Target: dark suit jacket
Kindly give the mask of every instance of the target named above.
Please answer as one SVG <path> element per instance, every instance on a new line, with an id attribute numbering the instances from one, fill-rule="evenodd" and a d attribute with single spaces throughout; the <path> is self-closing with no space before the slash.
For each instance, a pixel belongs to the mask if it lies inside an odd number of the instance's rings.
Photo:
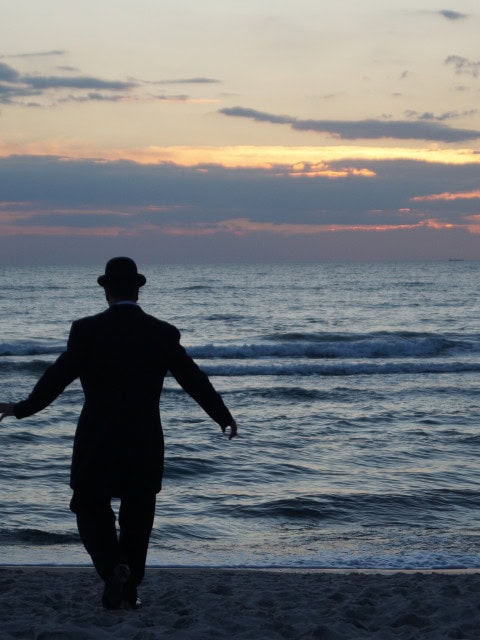
<path id="1" fill-rule="evenodd" d="M 66 351 L 46 370 L 27 399 L 15 405 L 15 414 L 18 419 L 34 414 L 47 406 L 76 378 L 80 378 L 85 397 L 75 436 L 71 472 L 71 488 L 78 490 L 117 496 L 146 491 L 158 492 L 161 488 L 163 469 L 164 449 L 159 404 L 164 378 L 169 370 L 182 387 L 195 399 L 211 418 L 224 427 L 230 423 L 232 416 L 206 376 L 188 355 L 180 344 L 180 333 L 174 326 L 146 314 L 139 306 L 127 304 L 112 306 L 102 313 L 75 321 L 72 325 Z"/>

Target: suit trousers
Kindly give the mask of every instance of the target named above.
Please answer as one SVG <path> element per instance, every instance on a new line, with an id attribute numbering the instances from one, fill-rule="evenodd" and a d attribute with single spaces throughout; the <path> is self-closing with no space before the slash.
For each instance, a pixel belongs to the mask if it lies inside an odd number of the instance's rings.
<path id="1" fill-rule="evenodd" d="M 111 505 L 112 498 L 74 490 L 70 508 L 76 515 L 78 531 L 83 544 L 90 556 L 97 572 L 105 582 L 112 578 L 114 569 L 117 564 L 122 563 L 129 565 L 132 586 L 137 587 L 143 580 L 149 541 L 155 514 L 156 493 L 139 494 L 120 497 L 120 505 L 118 517 L 119 535 L 116 526 L 116 517 Z"/>

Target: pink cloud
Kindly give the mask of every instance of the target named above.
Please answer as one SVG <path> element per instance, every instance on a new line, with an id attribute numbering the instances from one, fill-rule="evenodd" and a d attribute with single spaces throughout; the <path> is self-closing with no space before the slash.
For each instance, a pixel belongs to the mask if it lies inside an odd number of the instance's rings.
<path id="1" fill-rule="evenodd" d="M 187 226 L 165 227 L 161 229 L 162 233 L 175 236 L 209 236 L 221 233 L 243 236 L 255 233 L 267 233 L 285 236 L 304 235 L 351 231 L 362 232 L 382 232 L 398 230 L 407 230 L 419 228 L 446 229 L 463 226 L 430 219 L 411 224 L 357 225 L 325 225 L 257 222 L 244 218 L 240 218 L 213 223 L 199 223 Z"/>
<path id="2" fill-rule="evenodd" d="M 416 196 L 409 199 L 415 202 L 438 201 L 451 201 L 467 199 L 480 199 L 480 190 L 473 190 L 475 191 L 457 193 L 445 192 L 437 194 L 433 194 L 424 196 Z"/>
<path id="3" fill-rule="evenodd" d="M 3 210 L 0 205 L 0 234 L 4 236 L 35 236 L 106 237 L 129 237 L 149 235 L 187 237 L 207 237 L 221 234 L 242 237 L 257 234 L 267 234 L 273 236 L 293 237 L 348 232 L 377 233 L 430 228 L 437 230 L 457 228 L 464 228 L 473 233 L 477 233 L 480 222 L 480 216 L 471 216 L 466 224 L 454 224 L 432 218 L 413 223 L 389 224 L 311 224 L 262 222 L 244 218 L 239 218 L 214 222 L 206 222 L 190 223 L 176 226 L 172 225 L 159 226 L 146 222 L 132 223 L 132 212 L 122 212 L 105 209 L 98 209 L 86 211 L 74 209 L 55 210 L 55 213 L 68 214 L 76 214 L 80 212 L 86 215 L 103 214 L 114 214 L 129 221 L 128 225 L 123 226 L 117 216 L 116 223 L 109 226 L 78 226 L 63 224 L 42 225 L 35 223 L 35 211 Z M 162 211 L 162 207 L 151 206 L 151 210 Z"/>
<path id="4" fill-rule="evenodd" d="M 0 234 L 3 236 L 42 236 L 49 237 L 58 236 L 81 237 L 114 237 L 126 234 L 124 229 L 117 227 L 77 228 L 75 227 L 61 226 L 56 227 L 52 226 L 47 227 L 31 225 L 30 226 L 4 225 L 0 225 Z"/>

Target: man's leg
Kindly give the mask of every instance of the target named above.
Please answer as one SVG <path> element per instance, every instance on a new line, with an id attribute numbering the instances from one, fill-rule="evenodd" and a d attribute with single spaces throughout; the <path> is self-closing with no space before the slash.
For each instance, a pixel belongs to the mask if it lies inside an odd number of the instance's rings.
<path id="1" fill-rule="evenodd" d="M 119 540 L 120 558 L 129 565 L 131 575 L 131 585 L 136 588 L 141 582 L 144 576 L 148 545 L 153 524 L 155 512 L 156 494 L 148 494 L 144 495 L 122 496 L 119 514 L 120 536 Z"/>
<path id="2" fill-rule="evenodd" d="M 120 561 L 120 552 L 115 523 L 115 515 L 111 507 L 111 499 L 107 497 L 102 497 L 74 492 L 70 505 L 71 510 L 76 514 L 78 530 L 82 541 L 93 562 L 96 569 L 101 578 L 106 582 L 112 579 L 115 567 Z"/>

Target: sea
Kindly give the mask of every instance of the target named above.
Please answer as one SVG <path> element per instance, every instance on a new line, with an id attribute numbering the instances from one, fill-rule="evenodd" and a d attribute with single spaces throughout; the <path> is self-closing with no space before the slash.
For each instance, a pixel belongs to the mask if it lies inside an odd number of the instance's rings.
<path id="1" fill-rule="evenodd" d="M 144 310 L 179 327 L 184 346 L 211 379 L 238 422 L 239 436 L 230 441 L 171 377 L 167 378 L 160 406 L 166 441 L 166 469 L 163 489 L 159 495 L 148 560 L 149 566 L 188 567 L 256 567 L 352 569 L 480 568 L 480 262 L 452 261 L 426 263 L 139 265 L 148 280 L 139 300 Z M 84 396 L 76 380 L 48 409 L 26 419 L 5 418 L 0 425 L 0 565 L 91 565 L 79 539 L 74 516 L 69 510 L 69 468 L 74 431 Z M 106 309 L 103 291 L 95 281 L 105 265 L 73 266 L 0 266 L 0 401 L 17 401 L 26 397 L 43 371 L 64 349 L 72 320 Z"/>

